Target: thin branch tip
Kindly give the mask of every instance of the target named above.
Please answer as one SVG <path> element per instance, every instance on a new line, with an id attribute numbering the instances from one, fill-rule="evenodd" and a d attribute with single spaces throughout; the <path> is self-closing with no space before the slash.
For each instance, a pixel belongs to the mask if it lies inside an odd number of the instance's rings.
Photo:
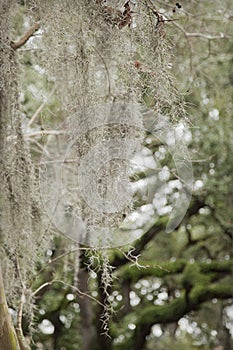
<path id="1" fill-rule="evenodd" d="M 11 41 L 10 45 L 12 49 L 16 50 L 23 46 L 34 34 L 40 27 L 40 23 L 38 22 L 37 22 L 31 26 L 23 35 L 18 41 Z"/>

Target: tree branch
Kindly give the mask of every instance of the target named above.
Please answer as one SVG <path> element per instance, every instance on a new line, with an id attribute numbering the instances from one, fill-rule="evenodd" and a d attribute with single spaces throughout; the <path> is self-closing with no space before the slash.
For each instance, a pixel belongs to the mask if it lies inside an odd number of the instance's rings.
<path id="1" fill-rule="evenodd" d="M 156 264 L 156 262 L 151 263 L 147 262 L 144 266 L 145 268 L 141 269 L 134 265 L 129 267 L 128 263 L 119 270 L 120 280 L 125 281 L 129 280 L 135 283 L 139 280 L 147 277 L 152 276 L 162 278 L 168 275 L 172 275 L 177 274 L 183 272 L 186 266 L 190 264 L 184 259 L 179 259 L 173 262 L 171 261 L 163 262 Z M 213 261 L 210 263 L 204 262 L 191 264 L 191 266 L 197 266 L 200 273 L 206 275 L 211 273 L 211 280 L 215 281 L 233 273 L 233 260 L 229 260 L 227 261 Z"/>
<path id="2" fill-rule="evenodd" d="M 201 303 L 211 300 L 214 298 L 228 299 L 233 297 L 233 289 L 230 284 L 226 285 L 218 284 L 211 284 L 210 286 L 206 285 L 196 288 L 192 290 L 189 296 L 189 304 L 184 293 L 181 297 L 175 299 L 168 303 L 163 305 L 151 305 L 143 308 L 138 315 L 137 326 L 133 335 L 127 343 L 125 348 L 130 345 L 129 349 L 138 350 L 142 350 L 146 340 L 146 336 L 150 334 L 151 327 L 155 324 L 165 324 L 173 322 L 176 322 L 185 315 L 189 313 L 190 311 L 195 310 L 200 307 Z"/>
<path id="3" fill-rule="evenodd" d="M 191 33 L 187 32 L 184 34 L 188 37 L 197 37 L 209 40 L 226 39 L 232 39 L 233 37 L 232 35 L 229 35 L 222 33 L 215 35 L 206 34 L 202 33 Z"/>
<path id="4" fill-rule="evenodd" d="M 53 94 L 56 88 L 55 85 L 52 90 L 49 94 L 46 100 L 41 103 L 41 104 L 35 112 L 29 121 L 26 128 L 28 129 L 35 121 L 38 117 L 41 112 L 48 102 L 50 98 Z"/>
<path id="5" fill-rule="evenodd" d="M 1 266 L 0 264 L 0 349 L 15 350 L 20 350 L 18 342 L 15 331 L 8 308 L 5 295 L 3 280 Z"/>
<path id="6" fill-rule="evenodd" d="M 23 313 L 23 309 L 25 302 L 26 298 L 25 297 L 25 290 L 24 288 L 22 292 L 20 304 L 18 310 L 17 321 L 16 332 L 20 348 L 20 350 L 31 350 L 30 346 L 27 344 L 23 333 L 22 325 Z"/>
<path id="7" fill-rule="evenodd" d="M 141 238 L 137 240 L 134 246 L 134 250 L 132 252 L 131 257 L 140 255 L 140 254 L 145 248 L 148 243 L 153 240 L 156 235 L 164 231 L 165 231 L 166 226 L 168 221 L 168 217 L 164 216 L 157 220 L 155 224 L 145 232 L 145 233 Z M 193 196 L 193 200 L 191 205 L 185 217 L 185 219 L 189 218 L 198 213 L 199 209 L 202 208 L 205 204 L 203 200 Z M 111 262 L 111 265 L 115 268 L 117 268 L 125 264 L 130 260 L 127 256 L 127 255 L 121 253 L 120 255 L 115 253 L 114 258 Z M 177 230 L 179 227 L 178 225 Z"/>
<path id="8" fill-rule="evenodd" d="M 181 259 L 174 262 L 169 261 L 167 262 L 163 262 L 156 264 L 156 262 L 150 263 L 146 262 L 145 268 L 139 268 L 135 265 L 128 266 L 130 265 L 128 264 L 124 265 L 119 272 L 120 277 L 121 281 L 125 281 L 129 280 L 133 282 L 136 282 L 141 279 L 147 277 L 152 276 L 160 278 L 167 276 L 165 275 L 170 275 L 179 273 L 183 271 L 187 263 L 185 260 Z"/>
<path id="9" fill-rule="evenodd" d="M 131 257 L 133 256 L 135 257 L 139 255 L 143 250 L 148 243 L 159 233 L 164 230 L 165 230 L 166 224 L 168 220 L 167 218 L 161 218 L 138 240 L 136 242 L 132 251 Z M 122 254 L 121 252 L 121 255 L 117 254 L 114 255 L 114 259 L 111 263 L 111 265 L 115 268 L 116 268 L 123 265 L 129 261 L 130 260 L 127 256 L 127 254 Z"/>
<path id="10" fill-rule="evenodd" d="M 28 29 L 18 41 L 11 41 L 11 43 L 10 44 L 13 49 L 16 50 L 24 45 L 33 35 L 40 27 L 40 24 L 37 22 Z"/>

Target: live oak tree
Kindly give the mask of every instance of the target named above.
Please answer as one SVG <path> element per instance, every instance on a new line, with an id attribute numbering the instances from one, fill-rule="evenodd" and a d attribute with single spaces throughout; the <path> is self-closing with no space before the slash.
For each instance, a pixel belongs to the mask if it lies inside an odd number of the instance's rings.
<path id="1" fill-rule="evenodd" d="M 131 349 L 181 347 L 195 349 L 194 341 L 208 350 L 221 345 L 224 350 L 232 348 L 229 312 L 232 302 L 232 161 L 232 101 L 232 51 L 230 27 L 232 16 L 231 1 L 221 1 L 211 4 L 195 1 L 177 3 L 154 1 L 107 2 L 103 1 L 2 1 L 0 15 L 1 48 L 0 57 L 0 112 L 1 224 L 1 263 L 4 279 L 0 275 L 1 325 L 0 348 L 4 350 L 19 349 Z M 165 233 L 169 215 L 160 213 L 141 238 L 132 243 L 130 247 L 98 251 L 63 237 L 48 221 L 40 199 L 38 180 L 38 162 L 49 138 L 58 134 L 56 126 L 81 108 L 115 101 L 136 102 L 171 124 L 180 127 L 189 146 L 195 180 L 192 200 L 184 220 L 170 233 Z M 174 165 L 165 144 L 151 135 L 142 135 L 139 131 L 116 127 L 110 129 L 106 127 L 92 132 L 76 141 L 73 155 L 80 158 L 91 150 L 96 142 L 107 136 L 116 137 L 119 132 L 135 137 L 140 141 L 145 136 L 145 145 L 159 160 L 161 168 L 165 171 L 171 170 L 165 187 L 180 180 L 172 169 Z M 193 328 L 191 339 L 182 331 L 180 320 L 186 320 Z M 103 219 L 85 207 L 90 226 Z M 105 219 L 109 223 L 118 223 L 124 219 L 125 211 Z M 68 125 L 74 135 L 86 122 L 78 119 L 79 124 Z M 99 192 L 106 190 L 110 174 L 106 172 Z M 131 178 L 135 183 L 149 177 L 146 172 Z M 14 316 L 14 325 L 10 318 L 4 294 L 4 284 L 9 307 Z M 146 204 L 142 193 L 138 193 L 138 207 Z M 167 203 L 174 204 L 175 192 L 171 191 Z M 117 164 L 123 177 L 126 173 L 124 167 Z M 43 95 L 49 95 L 50 101 L 42 100 Z M 126 215 L 135 208 L 126 207 Z M 152 174 L 157 181 L 162 174 Z"/>

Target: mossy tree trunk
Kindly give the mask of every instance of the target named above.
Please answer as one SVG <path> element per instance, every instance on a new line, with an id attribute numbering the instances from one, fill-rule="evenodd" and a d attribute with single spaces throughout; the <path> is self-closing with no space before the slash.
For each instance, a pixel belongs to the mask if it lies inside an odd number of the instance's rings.
<path id="1" fill-rule="evenodd" d="M 18 72 L 17 58 L 15 50 L 12 46 L 11 40 L 12 30 L 12 22 L 14 14 L 14 9 L 17 5 L 16 0 L 0 1 L 0 172 L 1 176 L 0 187 L 0 212 L 1 216 L 0 225 L 0 242 L 4 241 L 5 246 L 7 246 L 6 253 L 10 258 L 10 262 L 14 268 L 21 248 L 19 244 L 19 237 L 29 231 L 28 228 L 31 221 L 31 213 L 26 209 L 31 207 L 31 203 L 28 199 L 30 175 L 29 171 L 28 160 L 21 128 L 21 117 L 19 107 Z M 7 280 L 3 281 L 2 269 L 6 267 L 2 265 L 0 268 L 0 350 L 24 350 L 29 349 L 26 344 L 21 330 L 21 320 L 19 320 L 20 327 L 14 328 L 6 301 L 5 291 L 8 285 Z M 15 275 L 19 280 L 19 273 L 15 267 Z"/>
<path id="2" fill-rule="evenodd" d="M 12 63 L 12 50 L 10 46 L 10 40 L 8 34 L 9 24 L 8 22 L 9 14 L 12 2 L 0 1 L 0 164 L 1 176 L 4 169 L 4 157 L 7 157 L 4 151 L 6 147 L 6 139 L 8 135 L 7 127 L 9 130 L 10 125 L 7 121 L 9 121 L 11 117 L 10 111 L 12 108 L 11 101 L 7 98 L 12 86 L 10 74 L 8 68 Z M 16 335 L 7 304 L 5 294 L 2 272 L 1 265 L 0 266 L 0 350 L 20 350 Z M 3 190 L 1 181 L 1 215 L 2 217 L 3 203 L 2 194 Z M 3 228 L 0 233 L 1 234 L 0 239 L 4 235 Z M 8 44 L 8 55 L 6 51 Z"/>
<path id="3" fill-rule="evenodd" d="M 0 266 L 0 349 L 3 350 L 20 350 L 20 348 L 17 339 L 16 334 L 11 318 L 7 304 L 5 296 L 4 286 L 2 274 L 1 265 Z"/>

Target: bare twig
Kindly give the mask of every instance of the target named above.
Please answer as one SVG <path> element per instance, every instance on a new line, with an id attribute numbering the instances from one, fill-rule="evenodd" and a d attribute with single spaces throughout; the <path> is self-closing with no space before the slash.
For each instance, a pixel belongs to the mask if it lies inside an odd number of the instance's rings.
<path id="1" fill-rule="evenodd" d="M 16 267 L 16 271 L 18 275 L 19 280 L 23 289 L 26 289 L 26 286 L 22 278 L 20 267 L 18 259 L 18 256 L 16 256 L 15 261 Z"/>
<path id="2" fill-rule="evenodd" d="M 34 122 L 42 111 L 45 106 L 48 102 L 50 98 L 53 94 L 55 90 L 55 85 L 52 90 L 48 96 L 45 102 L 44 100 L 42 103 L 35 112 L 29 121 L 26 128 L 28 129 Z"/>
<path id="3" fill-rule="evenodd" d="M 41 291 L 41 290 L 50 285 L 54 282 L 52 281 L 48 281 L 50 282 L 47 282 L 39 286 L 31 295 L 33 297 Z"/>
<path id="4" fill-rule="evenodd" d="M 105 60 L 99 51 L 96 47 L 92 46 L 93 48 L 99 56 L 101 59 L 104 65 L 106 71 L 108 83 L 108 91 L 110 97 L 111 95 L 111 83 L 109 70 Z"/>
<path id="5" fill-rule="evenodd" d="M 136 265 L 139 269 L 141 268 L 145 268 L 148 266 L 144 266 L 139 263 L 138 260 L 140 258 L 140 254 L 136 255 L 133 255 L 133 253 L 135 250 L 134 246 L 133 248 L 132 246 L 131 248 L 126 254 L 122 249 L 118 249 L 124 256 L 127 260 L 131 262 L 134 267 Z"/>
<path id="6" fill-rule="evenodd" d="M 203 38 L 209 40 L 226 39 L 232 39 L 233 37 L 232 35 L 228 35 L 223 33 L 220 33 L 216 35 L 213 35 L 201 33 L 189 33 L 187 31 L 185 35 L 188 37 L 196 37 Z"/>
<path id="7" fill-rule="evenodd" d="M 42 131 L 37 131 L 29 133 L 25 133 L 24 136 L 26 138 L 37 136 L 41 136 L 42 137 L 48 135 L 56 135 L 65 134 L 65 131 L 49 130 L 40 130 Z"/>
<path id="8" fill-rule="evenodd" d="M 99 304 L 100 306 L 105 307 L 105 305 L 99 301 L 99 300 L 87 293 L 80 291 L 80 289 L 70 284 L 63 282 L 65 281 L 58 280 L 54 280 L 54 282 L 57 282 L 62 284 L 72 289 L 80 294 L 80 295 L 85 296 Z"/>
<path id="9" fill-rule="evenodd" d="M 49 266 L 59 260 L 68 255 L 73 253 L 77 253 L 79 250 L 86 249 L 84 250 L 88 249 L 86 248 L 79 247 L 64 253 L 60 255 L 53 259 L 49 260 L 49 262 L 42 267 L 35 276 L 35 277 L 39 275 L 42 272 Z"/>
<path id="10" fill-rule="evenodd" d="M 223 34 L 225 33 L 220 33 L 215 35 L 211 35 L 207 33 L 205 34 L 206 33 L 191 32 L 187 32 L 182 26 L 175 22 L 172 24 L 175 26 L 183 32 L 186 37 L 197 37 L 209 40 L 226 39 L 232 39 L 233 37 L 233 35 Z"/>
<path id="11" fill-rule="evenodd" d="M 23 332 L 22 327 L 23 309 L 25 302 L 25 289 L 23 288 L 21 296 L 20 304 L 18 310 L 17 318 L 16 333 L 20 348 L 20 350 L 31 350 L 31 349 L 26 342 Z"/>
<path id="12" fill-rule="evenodd" d="M 28 29 L 18 41 L 11 41 L 10 46 L 15 50 L 23 46 L 33 35 L 40 27 L 40 24 L 37 22 Z"/>
<path id="13" fill-rule="evenodd" d="M 85 296 L 99 304 L 100 306 L 104 307 L 104 305 L 98 300 L 92 296 L 84 292 L 83 292 L 78 288 L 72 285 L 61 280 L 53 279 L 55 280 L 52 280 L 43 284 L 33 292 L 32 296 L 35 296 L 41 290 L 49 285 L 52 285 L 54 283 L 59 283 L 72 289 L 80 294 L 80 295 Z"/>

